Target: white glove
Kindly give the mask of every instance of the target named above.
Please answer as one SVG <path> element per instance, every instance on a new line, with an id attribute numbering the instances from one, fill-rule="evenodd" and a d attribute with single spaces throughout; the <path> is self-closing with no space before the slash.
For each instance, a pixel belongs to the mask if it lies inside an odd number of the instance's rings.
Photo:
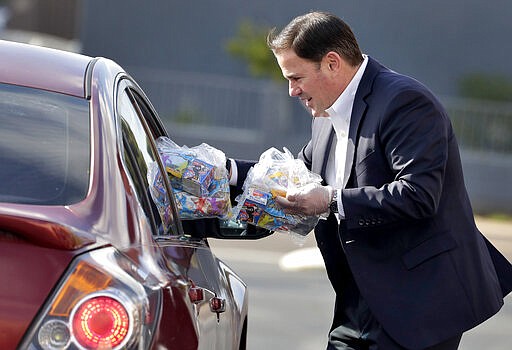
<path id="1" fill-rule="evenodd" d="M 329 212 L 329 207 L 334 191 L 333 187 L 329 186 L 323 186 L 317 183 L 312 183 L 300 188 L 290 190 L 287 194 L 286 198 L 282 197 L 277 197 L 276 200 L 277 204 L 283 208 L 287 213 L 296 214 L 302 214 L 308 216 L 314 216 L 323 214 Z"/>

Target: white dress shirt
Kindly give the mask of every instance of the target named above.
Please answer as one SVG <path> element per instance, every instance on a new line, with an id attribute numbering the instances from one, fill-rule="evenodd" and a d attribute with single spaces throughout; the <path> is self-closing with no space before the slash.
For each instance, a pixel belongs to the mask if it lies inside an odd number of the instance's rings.
<path id="1" fill-rule="evenodd" d="M 346 179 L 344 178 L 346 162 L 348 135 L 352 110 L 356 92 L 364 72 L 367 65 L 368 59 L 367 55 L 363 55 L 364 60 L 354 76 L 346 88 L 334 103 L 326 110 L 332 123 L 336 136 L 332 146 L 335 150 L 334 155 L 328 158 L 325 175 L 327 184 L 331 185 L 338 193 L 338 220 L 346 218 L 341 197 L 341 190 L 345 185 Z"/>

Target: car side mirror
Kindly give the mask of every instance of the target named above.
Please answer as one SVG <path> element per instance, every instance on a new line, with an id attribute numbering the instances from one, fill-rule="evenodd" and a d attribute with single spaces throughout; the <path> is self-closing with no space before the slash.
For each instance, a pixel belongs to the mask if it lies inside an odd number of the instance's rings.
<path id="1" fill-rule="evenodd" d="M 264 238 L 272 234 L 274 232 L 253 225 L 241 224 L 231 221 L 226 221 L 215 218 L 200 218 L 202 219 L 182 220 L 183 231 L 187 235 L 198 238 L 209 238 L 241 240 L 252 240 Z"/>
<path id="2" fill-rule="evenodd" d="M 263 238 L 272 235 L 273 231 L 252 225 L 233 222 L 234 221 L 220 221 L 220 226 L 222 238 L 233 239 L 246 239 L 251 240 Z"/>

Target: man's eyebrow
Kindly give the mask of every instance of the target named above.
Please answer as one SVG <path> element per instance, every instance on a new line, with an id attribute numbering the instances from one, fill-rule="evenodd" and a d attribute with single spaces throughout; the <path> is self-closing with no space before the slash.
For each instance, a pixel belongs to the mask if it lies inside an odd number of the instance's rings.
<path id="1" fill-rule="evenodd" d="M 300 76 L 298 74 L 294 73 L 289 73 L 291 74 L 286 74 L 284 77 L 287 79 L 296 79 Z"/>

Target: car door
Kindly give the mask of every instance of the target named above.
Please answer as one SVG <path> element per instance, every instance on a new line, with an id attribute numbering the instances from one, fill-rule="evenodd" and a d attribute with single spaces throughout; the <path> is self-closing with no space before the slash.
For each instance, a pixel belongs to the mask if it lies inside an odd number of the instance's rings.
<path id="1" fill-rule="evenodd" d="M 167 181 L 162 188 L 163 192 L 160 199 L 164 205 L 158 206 L 154 201 L 150 201 L 145 209 L 152 218 L 155 229 L 154 240 L 158 245 L 165 257 L 170 270 L 177 271 L 188 285 L 189 297 L 193 307 L 193 311 L 199 334 L 199 349 L 231 349 L 232 337 L 224 334 L 226 329 L 232 331 L 233 313 L 224 311 L 232 308 L 229 296 L 229 292 L 226 287 L 221 285 L 224 280 L 217 261 L 210 250 L 205 238 L 196 238 L 184 232 L 176 212 L 173 195 Z M 122 79 L 118 85 L 117 94 L 117 112 L 121 127 L 122 138 L 127 152 L 131 153 L 137 164 L 138 176 L 144 180 L 137 190 L 146 195 L 151 192 L 151 179 L 148 175 L 151 170 L 165 174 L 156 149 L 154 140 L 159 136 L 165 136 L 165 131 L 154 114 L 153 109 L 140 90 L 130 79 Z"/>

